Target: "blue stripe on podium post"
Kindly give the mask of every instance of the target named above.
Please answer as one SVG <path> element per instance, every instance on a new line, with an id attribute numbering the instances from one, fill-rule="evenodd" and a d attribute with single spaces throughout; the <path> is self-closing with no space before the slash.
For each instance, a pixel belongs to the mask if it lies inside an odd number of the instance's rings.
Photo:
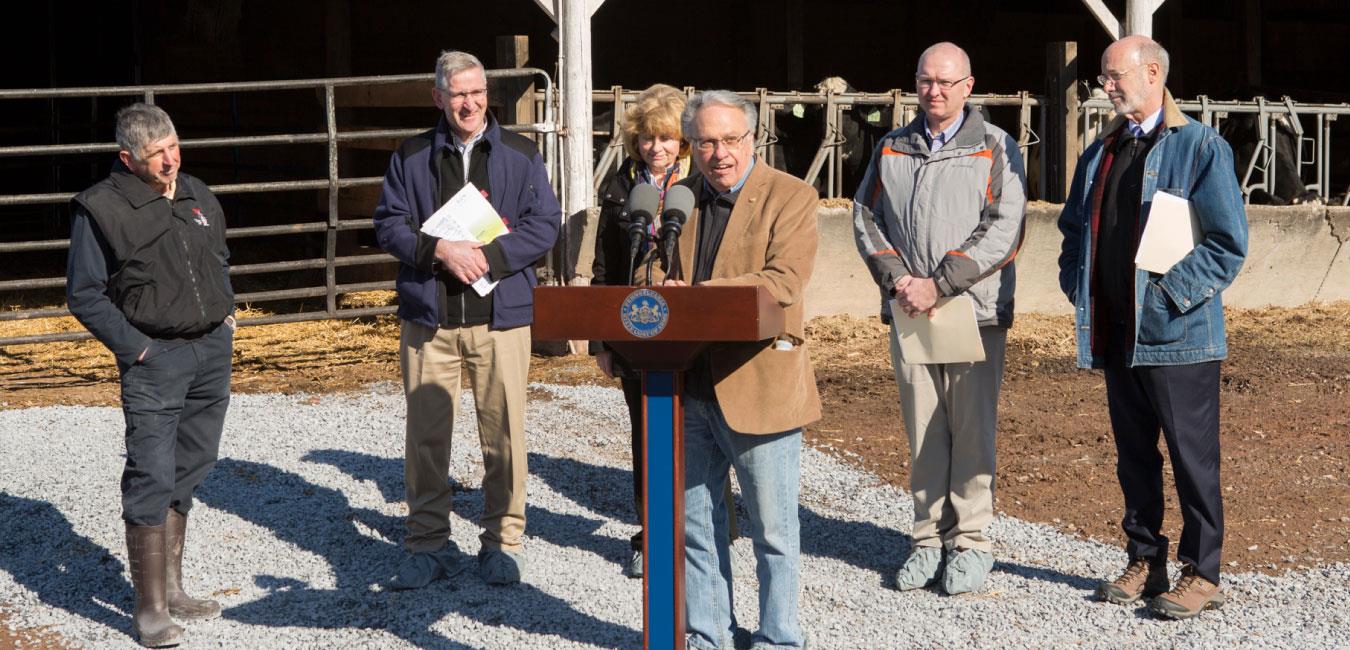
<path id="1" fill-rule="evenodd" d="M 682 608 L 682 591 L 679 587 L 683 567 L 677 567 L 677 533 L 682 527 L 675 517 L 683 515 L 676 501 L 684 496 L 675 492 L 682 483 L 683 476 L 676 477 L 677 468 L 682 469 L 682 449 L 676 450 L 676 380 L 674 372 L 648 371 L 644 373 L 645 458 L 644 559 L 644 646 L 650 650 L 674 648 L 683 637 L 683 629 L 675 629 L 682 618 L 677 608 Z"/>

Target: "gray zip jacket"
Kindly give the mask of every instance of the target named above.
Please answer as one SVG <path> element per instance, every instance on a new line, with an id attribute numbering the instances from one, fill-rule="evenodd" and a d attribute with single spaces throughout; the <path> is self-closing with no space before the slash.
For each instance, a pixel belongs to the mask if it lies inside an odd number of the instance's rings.
<path id="1" fill-rule="evenodd" d="M 853 215 L 856 244 L 881 291 L 881 318 L 890 321 L 889 303 L 897 281 L 906 275 L 933 279 L 941 296 L 969 295 L 974 300 L 978 325 L 1008 327 L 1012 325 L 1015 278 L 1013 260 L 1021 243 L 1025 213 L 1025 168 L 1016 141 L 1002 129 L 985 121 L 979 112 L 966 109 L 965 120 L 951 141 L 933 153 L 925 137 L 925 115 L 884 137 L 875 151 L 855 197 Z"/>

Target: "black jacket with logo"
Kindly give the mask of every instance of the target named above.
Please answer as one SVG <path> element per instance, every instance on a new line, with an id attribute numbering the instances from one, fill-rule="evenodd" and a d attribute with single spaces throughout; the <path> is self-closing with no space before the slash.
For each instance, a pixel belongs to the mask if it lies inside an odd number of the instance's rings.
<path id="1" fill-rule="evenodd" d="M 73 198 L 74 215 L 67 273 L 67 299 L 71 313 L 123 363 L 129 365 L 150 345 L 152 339 L 191 338 L 210 332 L 234 311 L 234 297 L 228 275 L 228 257 L 223 210 L 204 182 L 180 172 L 172 201 L 162 196 L 119 163 L 109 177 Z"/>

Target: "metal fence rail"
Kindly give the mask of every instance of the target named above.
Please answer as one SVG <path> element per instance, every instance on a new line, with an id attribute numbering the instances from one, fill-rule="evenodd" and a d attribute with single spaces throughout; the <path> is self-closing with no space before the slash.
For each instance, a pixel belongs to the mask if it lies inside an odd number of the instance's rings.
<path id="1" fill-rule="evenodd" d="M 327 220 L 227 229 L 229 239 L 324 233 L 324 257 L 232 266 L 231 276 L 305 270 L 325 272 L 322 286 L 238 294 L 238 303 L 324 297 L 325 309 L 242 320 L 246 325 L 357 317 L 393 313 L 396 307 L 338 308 L 338 296 L 352 292 L 393 289 L 393 281 L 338 284 L 336 269 L 393 262 L 389 254 L 340 255 L 337 250 L 337 233 L 374 228 L 370 218 L 343 219 L 339 213 L 338 190 L 381 185 L 383 177 L 343 177 L 339 168 L 339 146 L 356 141 L 406 138 L 425 129 L 339 130 L 335 89 L 346 87 L 433 82 L 432 74 L 279 81 L 48 89 L 0 90 L 0 101 L 67 98 L 136 97 L 148 102 L 169 95 L 297 90 L 321 91 L 325 131 L 182 140 L 183 149 L 296 145 L 325 145 L 327 153 L 327 178 L 223 184 L 211 186 L 219 194 L 327 190 Z M 739 94 L 757 105 L 756 153 L 772 165 L 777 164 L 779 117 L 800 107 L 819 108 L 819 142 L 786 144 L 816 146 L 803 180 L 820 184 L 824 197 L 845 197 L 845 127 L 850 119 L 854 125 L 899 128 L 916 117 L 919 106 L 917 95 L 897 89 L 881 93 L 818 91 L 779 92 L 760 89 Z M 1348 104 L 1302 104 L 1291 100 L 1217 101 L 1204 96 L 1178 102 L 1179 108 L 1216 129 L 1234 115 L 1255 114 L 1257 145 L 1239 176 L 1245 193 L 1276 190 L 1275 161 L 1282 148 L 1279 128 L 1292 129 L 1295 137 L 1292 154 L 1298 171 L 1311 166 L 1313 181 L 1304 185 L 1325 201 L 1331 199 L 1331 126 L 1338 116 L 1350 114 Z M 1050 107 L 1045 97 L 1025 91 L 1009 95 L 972 95 L 967 101 L 978 110 L 1016 108 L 1016 126 L 1004 128 L 1015 135 L 1027 164 L 1032 196 L 1046 196 L 1047 156 L 1040 153 L 1041 135 L 1064 126 L 1046 123 Z M 544 85 L 533 97 L 542 122 L 505 126 L 511 130 L 540 134 L 541 150 L 556 190 L 561 177 L 558 139 L 562 132 L 554 117 L 557 99 L 552 81 L 542 69 L 487 70 L 488 78 L 539 77 Z M 594 190 L 624 159 L 619 128 L 625 107 L 635 101 L 639 91 L 617 87 L 593 93 L 593 102 L 613 108 L 608 125 L 592 128 L 593 137 L 604 143 L 593 173 Z M 0 147 L 0 158 L 73 155 L 116 152 L 116 143 L 86 143 Z M 1074 119 L 1080 120 L 1079 153 L 1097 136 L 1112 106 L 1107 99 L 1083 100 Z M 67 203 L 75 193 L 0 194 L 0 207 Z M 0 254 L 67 249 L 68 238 L 0 243 Z M 0 280 L 0 292 L 64 287 L 64 277 Z M 83 331 L 0 338 L 0 346 L 89 338 Z M 69 315 L 64 307 L 0 312 L 0 322 Z M 1312 136 L 1305 135 L 1301 117 L 1313 116 Z M 888 108 L 889 124 L 881 123 Z"/>
<path id="2" fill-rule="evenodd" d="M 394 281 L 338 284 L 335 276 L 338 268 L 394 262 L 395 258 L 387 254 L 363 255 L 338 255 L 337 234 L 342 231 L 373 229 L 371 219 L 342 219 L 339 210 L 339 189 L 380 185 L 383 177 L 343 177 L 339 168 L 339 145 L 353 141 L 411 137 L 425 128 L 340 131 L 337 123 L 335 89 L 345 87 L 434 82 L 434 74 L 420 74 L 300 80 L 48 89 L 0 89 L 0 101 L 68 98 L 137 97 L 150 104 L 162 96 L 210 93 L 233 93 L 287 90 L 322 91 L 325 131 L 320 133 L 297 133 L 181 140 L 183 149 L 302 144 L 327 146 L 327 178 L 317 179 L 224 184 L 210 186 L 218 194 L 327 190 L 327 217 L 326 221 L 227 229 L 227 237 L 233 239 L 304 233 L 325 233 L 324 257 L 232 266 L 230 276 L 298 270 L 324 270 L 323 286 L 237 294 L 236 303 L 324 297 L 324 310 L 245 319 L 239 323 L 244 326 L 309 320 L 351 318 L 394 313 L 397 307 L 338 308 L 338 295 L 363 291 L 394 289 Z M 544 83 L 538 99 L 542 106 L 543 122 L 503 126 L 509 130 L 541 134 L 542 153 L 554 185 L 558 183 L 557 157 L 559 128 L 554 120 L 554 85 L 547 73 L 537 68 L 486 70 L 487 78 L 537 77 Z M 64 156 L 118 151 L 116 143 L 0 146 L 0 158 L 27 156 Z M 0 206 L 57 204 L 69 202 L 75 193 L 0 195 Z M 0 346 L 87 339 L 91 335 L 83 331 L 0 338 Z M 0 243 L 0 253 L 69 249 L 69 239 Z M 66 278 L 60 277 L 0 281 L 0 292 L 62 287 Z M 0 321 L 59 317 L 69 315 L 67 308 L 0 311 Z"/>
<path id="3" fill-rule="evenodd" d="M 1281 124 L 1292 132 L 1291 156 L 1300 179 L 1304 178 L 1304 168 L 1311 165 L 1313 181 L 1309 183 L 1301 181 L 1303 190 L 1316 192 L 1323 202 L 1329 202 L 1333 196 L 1331 182 L 1331 126 L 1338 117 L 1350 114 L 1350 104 L 1327 104 L 1299 103 L 1286 96 L 1277 103 L 1259 97 L 1251 101 L 1216 101 L 1202 95 L 1193 100 L 1177 100 L 1178 107 L 1201 122 L 1216 129 L 1222 128 L 1223 121 L 1235 115 L 1255 115 L 1257 119 L 1253 135 L 1257 136 L 1257 145 L 1249 158 L 1238 161 L 1246 171 L 1239 178 L 1245 199 L 1250 200 L 1253 191 L 1262 190 L 1273 194 L 1277 188 L 1275 162 L 1282 147 L 1289 145 L 1288 138 L 1280 138 Z M 1109 99 L 1094 98 L 1081 102 L 1080 152 L 1098 136 L 1112 110 Z M 1311 117 L 1314 123 L 1312 136 L 1308 137 L 1302 122 L 1302 117 Z M 1312 154 L 1305 159 L 1305 144 L 1312 144 Z M 1350 188 L 1346 188 L 1346 196 L 1341 205 L 1350 204 Z"/>
<path id="4" fill-rule="evenodd" d="M 777 143 L 776 130 L 779 111 L 797 106 L 822 106 L 821 119 L 822 134 L 811 163 L 802 179 L 814 185 L 824 173 L 822 187 L 826 198 L 843 197 L 846 192 L 842 185 L 844 159 L 839 150 L 845 143 L 841 127 L 849 113 L 875 107 L 891 108 L 890 129 L 898 128 L 912 121 L 917 114 L 919 104 L 917 95 L 897 89 L 881 93 L 817 91 L 772 92 L 763 88 L 738 94 L 756 104 L 759 123 L 756 129 L 756 153 L 772 165 L 777 163 L 772 145 Z M 1043 97 L 1024 91 L 1009 95 L 985 94 L 969 96 L 968 103 L 985 112 L 992 107 L 1018 107 L 1019 115 L 1017 127 L 1006 129 L 1015 133 L 1025 161 L 1033 147 L 1040 143 L 1040 134 L 1045 131 L 1044 113 L 1037 110 L 1038 115 L 1033 119 L 1032 111 L 1046 105 Z M 624 155 L 621 139 L 620 126 L 624 108 L 635 101 L 639 91 L 616 86 L 607 91 L 594 91 L 593 102 L 611 105 L 612 120 L 607 129 L 595 129 L 594 136 L 608 139 L 603 154 L 599 157 L 593 177 L 593 189 L 597 190 L 606 174 L 621 165 Z M 1037 195 L 1044 195 L 1044 173 L 1037 173 Z M 695 88 L 686 87 L 686 94 L 694 94 Z M 872 123 L 864 117 L 860 122 Z M 1037 166 L 1043 164 L 1037 156 Z"/>

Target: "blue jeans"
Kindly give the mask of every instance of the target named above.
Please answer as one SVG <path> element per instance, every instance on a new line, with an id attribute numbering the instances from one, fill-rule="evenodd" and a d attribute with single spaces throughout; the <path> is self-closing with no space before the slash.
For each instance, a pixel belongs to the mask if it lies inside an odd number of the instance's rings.
<path id="1" fill-rule="evenodd" d="M 711 650 L 730 646 L 735 621 L 732 609 L 732 583 L 730 551 L 726 517 L 715 516 L 715 503 L 722 500 L 730 466 L 734 465 L 748 512 L 759 586 L 760 626 L 754 634 L 755 644 L 788 648 L 802 647 L 804 639 L 798 620 L 799 570 L 800 547 L 798 505 L 801 429 L 766 435 L 741 434 L 730 429 L 717 403 L 686 397 L 683 404 L 685 465 L 685 601 L 689 647 Z"/>

